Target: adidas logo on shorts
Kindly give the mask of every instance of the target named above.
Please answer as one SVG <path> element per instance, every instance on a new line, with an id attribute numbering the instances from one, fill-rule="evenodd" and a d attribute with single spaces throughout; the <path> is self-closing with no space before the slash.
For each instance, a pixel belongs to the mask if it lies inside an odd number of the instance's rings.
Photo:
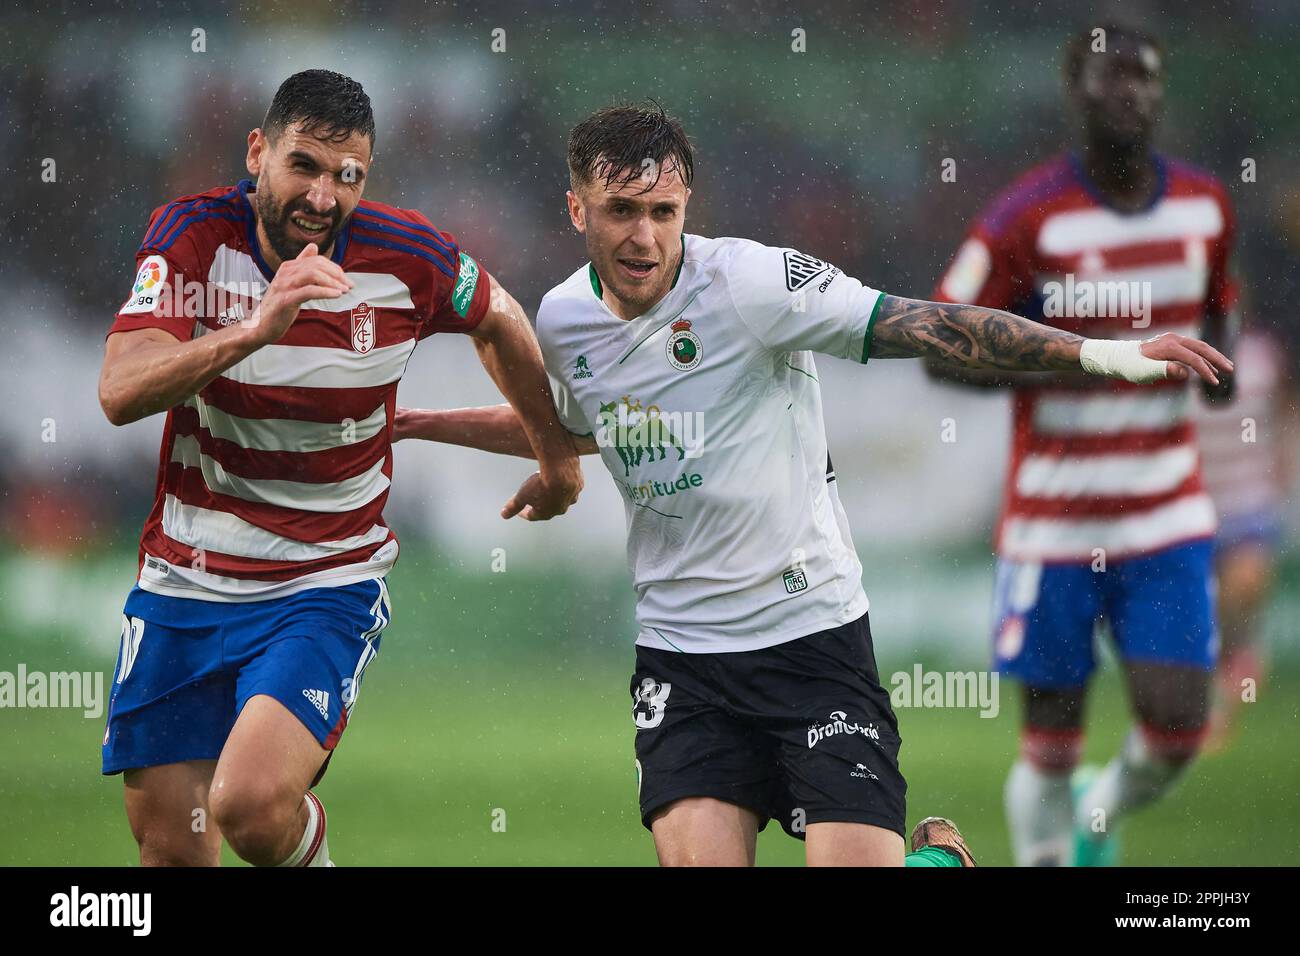
<path id="1" fill-rule="evenodd" d="M 329 694 L 321 690 L 312 690 L 304 689 L 302 693 L 316 708 L 324 718 L 328 719 Z"/>

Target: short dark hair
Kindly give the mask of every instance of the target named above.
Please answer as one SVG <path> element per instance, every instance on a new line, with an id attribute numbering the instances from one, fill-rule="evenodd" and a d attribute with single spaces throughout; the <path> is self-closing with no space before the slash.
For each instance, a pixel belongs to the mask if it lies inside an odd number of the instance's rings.
<path id="1" fill-rule="evenodd" d="M 643 106 L 625 104 L 603 108 L 576 125 L 569 135 L 567 159 L 571 182 L 575 188 L 602 178 L 606 187 L 628 184 L 641 176 L 649 159 L 656 168 L 655 180 L 642 191 L 647 192 L 655 188 L 668 160 L 676 168 L 684 184 L 689 187 L 693 180 L 693 148 L 680 121 L 668 115 L 658 103 L 652 101 Z"/>
<path id="2" fill-rule="evenodd" d="M 1114 49 L 1118 41 L 1126 41 L 1135 45 L 1149 45 L 1158 53 L 1163 64 L 1165 57 L 1164 48 L 1155 35 L 1145 28 L 1135 24 L 1118 21 L 1112 21 L 1081 27 L 1067 42 L 1063 70 L 1067 89 L 1073 89 L 1077 86 L 1081 76 L 1085 59 L 1091 52 L 1095 29 L 1103 30 L 1108 50 Z"/>
<path id="3" fill-rule="evenodd" d="M 359 82 L 330 70 L 314 69 L 299 72 L 286 79 L 277 90 L 262 125 L 264 135 L 273 141 L 285 130 L 295 123 L 300 123 L 303 131 L 334 142 L 342 142 L 355 133 L 369 137 L 373 151 L 375 136 L 375 124 L 370 100 Z"/>

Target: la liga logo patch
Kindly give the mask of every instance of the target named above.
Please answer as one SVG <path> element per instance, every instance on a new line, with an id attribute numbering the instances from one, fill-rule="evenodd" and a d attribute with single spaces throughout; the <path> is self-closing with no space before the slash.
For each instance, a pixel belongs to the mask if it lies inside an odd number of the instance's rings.
<path id="1" fill-rule="evenodd" d="M 141 263 L 129 298 L 119 311 L 122 314 L 151 313 L 159 303 L 164 284 L 168 274 L 167 261 L 160 256 L 151 254 Z"/>
<path id="2" fill-rule="evenodd" d="M 680 320 L 672 324 L 672 332 L 667 342 L 667 356 L 671 365 L 678 370 L 689 370 L 698 366 L 702 357 L 702 344 L 698 335 L 691 330 L 691 322 L 687 320 Z"/>
<path id="3" fill-rule="evenodd" d="M 142 265 L 133 288 L 135 295 L 151 290 L 162 282 L 165 263 L 156 257 L 149 257 Z"/>

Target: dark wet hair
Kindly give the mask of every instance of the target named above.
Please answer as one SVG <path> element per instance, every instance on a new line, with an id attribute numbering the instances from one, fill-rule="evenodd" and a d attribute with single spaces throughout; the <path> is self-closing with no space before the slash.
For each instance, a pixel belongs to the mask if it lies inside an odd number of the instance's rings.
<path id="1" fill-rule="evenodd" d="M 575 126 L 569 135 L 567 159 L 571 182 L 574 189 L 602 179 L 606 187 L 628 184 L 641 176 L 646 166 L 652 163 L 659 173 L 643 192 L 653 189 L 662 173 L 676 168 L 684 184 L 689 187 L 693 180 L 693 148 L 680 121 L 668 115 L 660 105 L 652 101 L 644 106 L 618 105 L 601 109 Z"/>
<path id="2" fill-rule="evenodd" d="M 1158 53 L 1163 64 L 1166 50 L 1152 32 L 1138 25 L 1119 21 L 1110 21 L 1105 23 L 1088 25 L 1080 28 L 1067 42 L 1063 67 L 1064 78 L 1068 90 L 1077 87 L 1086 57 L 1091 54 L 1095 30 L 1100 29 L 1104 31 L 1107 50 L 1114 50 L 1121 43 L 1137 46 L 1148 45 Z"/>
<path id="3" fill-rule="evenodd" d="M 375 136 L 375 124 L 370 99 L 357 81 L 333 71 L 314 69 L 296 73 L 285 80 L 276 92 L 262 125 L 264 134 L 273 141 L 293 124 L 301 124 L 303 131 L 334 142 L 342 142 L 355 133 L 368 137 L 373 151 Z"/>

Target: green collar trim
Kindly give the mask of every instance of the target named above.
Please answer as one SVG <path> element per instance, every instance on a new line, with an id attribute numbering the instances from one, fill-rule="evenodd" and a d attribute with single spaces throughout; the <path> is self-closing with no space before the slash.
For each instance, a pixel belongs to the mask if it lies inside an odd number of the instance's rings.
<path id="1" fill-rule="evenodd" d="M 603 287 L 593 264 L 589 263 L 589 278 L 594 295 L 599 299 L 603 299 Z M 677 285 L 684 263 L 685 245 L 684 232 L 681 238 L 681 256 L 670 287 L 670 291 Z"/>

